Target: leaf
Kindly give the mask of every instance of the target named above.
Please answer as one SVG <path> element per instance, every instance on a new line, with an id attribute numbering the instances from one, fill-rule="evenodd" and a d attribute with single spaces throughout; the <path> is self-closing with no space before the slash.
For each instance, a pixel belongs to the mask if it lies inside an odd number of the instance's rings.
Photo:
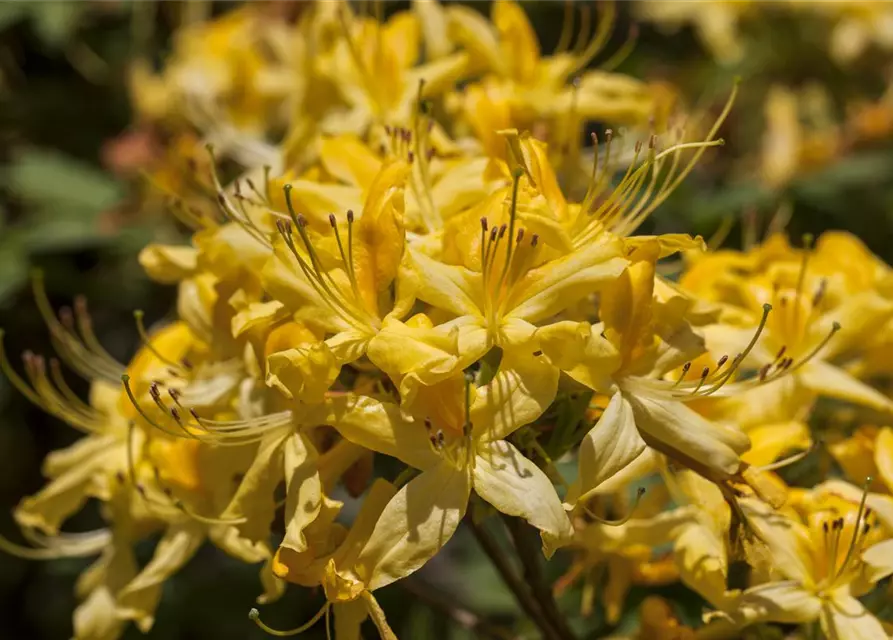
<path id="1" fill-rule="evenodd" d="M 24 202 L 29 211 L 27 226 L 18 227 L 19 241 L 30 251 L 44 251 L 64 249 L 96 243 L 98 236 L 98 216 L 122 197 L 122 190 L 115 180 L 89 165 L 52 151 L 33 149 L 27 149 L 16 156 L 8 170 L 7 187 Z"/>
<path id="2" fill-rule="evenodd" d="M 34 27 L 40 40 L 48 46 L 57 48 L 62 46 L 70 40 L 80 23 L 86 3 L 66 1 L 54 1 L 30 3 L 26 5 L 34 22 Z"/>
<path id="3" fill-rule="evenodd" d="M 28 6 L 24 3 L 18 3 L 6 2 L 0 4 L 0 31 L 1 31 L 21 20 L 29 15 Z"/>

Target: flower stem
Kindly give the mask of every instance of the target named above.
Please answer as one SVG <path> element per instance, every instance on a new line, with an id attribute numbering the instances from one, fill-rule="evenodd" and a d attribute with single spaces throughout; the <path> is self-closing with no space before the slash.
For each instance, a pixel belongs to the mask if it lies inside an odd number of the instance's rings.
<path id="1" fill-rule="evenodd" d="M 467 525 L 474 535 L 481 547 L 494 565 L 506 585 L 513 594 L 519 605 L 539 629 L 543 637 L 547 640 L 565 640 L 555 629 L 544 614 L 542 609 L 526 585 L 515 572 L 509 559 L 492 535 L 484 526 L 475 522 L 470 513 L 465 519 Z"/>
<path id="2" fill-rule="evenodd" d="M 540 561 L 542 553 L 538 540 L 532 536 L 533 530 L 525 525 L 524 521 L 518 518 L 502 514 L 502 518 L 512 538 L 518 556 L 523 566 L 525 579 L 539 603 L 544 614 L 563 640 L 574 640 L 575 637 L 559 610 L 552 591 L 544 575 Z"/>

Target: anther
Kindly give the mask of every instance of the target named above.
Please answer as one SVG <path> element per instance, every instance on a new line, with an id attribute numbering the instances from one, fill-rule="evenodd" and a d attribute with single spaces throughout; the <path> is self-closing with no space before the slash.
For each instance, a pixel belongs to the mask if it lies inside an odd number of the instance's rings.
<path id="1" fill-rule="evenodd" d="M 330 213 L 328 217 L 330 224 L 334 230 L 335 227 L 336 229 L 336 219 L 334 215 L 335 214 Z"/>
<path id="2" fill-rule="evenodd" d="M 718 360 L 717 365 L 717 369 L 721 368 L 728 360 L 728 355 L 724 355 Z"/>
<path id="3" fill-rule="evenodd" d="M 499 239 L 503 238 L 505 234 L 507 229 L 507 225 L 504 223 L 499 227 L 498 234 Z"/>
<path id="4" fill-rule="evenodd" d="M 524 229 L 519 229 L 517 235 L 516 241 L 519 245 L 520 244 L 524 236 Z"/>
<path id="5" fill-rule="evenodd" d="M 534 234 L 531 238 L 531 245 L 532 247 L 536 247 L 538 243 L 538 238 L 539 240 L 538 234 Z"/>
<path id="6" fill-rule="evenodd" d="M 353 211 L 349 209 L 346 214 L 348 222 L 349 223 L 353 223 L 354 221 L 354 215 Z"/>
<path id="7" fill-rule="evenodd" d="M 488 231 L 488 222 L 486 217 L 481 217 L 480 221 L 481 225 L 483 231 L 486 232 Z"/>

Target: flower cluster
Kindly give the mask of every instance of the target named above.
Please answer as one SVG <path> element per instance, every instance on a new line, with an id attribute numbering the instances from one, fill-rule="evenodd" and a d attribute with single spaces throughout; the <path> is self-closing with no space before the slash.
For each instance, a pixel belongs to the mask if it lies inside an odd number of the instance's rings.
<path id="1" fill-rule="evenodd" d="M 373 593 L 417 571 L 443 547 L 464 520 L 473 528 L 494 511 L 537 529 L 547 558 L 563 547 L 574 559 L 556 592 L 582 579 L 585 610 L 600 596 L 609 622 L 618 621 L 629 585 L 683 582 L 710 603 L 705 628 L 722 635 L 759 623 L 818 624 L 830 638 L 887 638 L 881 622 L 857 599 L 893 572 L 893 431 L 884 425 L 893 402 L 874 382 L 891 374 L 893 273 L 854 237 L 832 232 L 794 248 L 780 229 L 741 251 L 710 249 L 698 236 L 635 234 L 714 146 L 736 90 L 711 126 L 680 127 L 662 89 L 610 71 L 624 52 L 604 54 L 613 19 L 611 6 L 574 36 L 574 6 L 558 51 L 544 56 L 522 8 L 507 0 L 494 1 L 489 19 L 473 9 L 421 0 L 393 16 L 354 14 L 344 2 L 303 5 L 291 22 L 275 21 L 254 3 L 180 33 L 169 63 L 158 76 L 138 68 L 133 89 L 139 113 L 169 133 L 171 163 L 160 182 L 178 219 L 193 230 L 189 245 L 147 245 L 139 259 L 151 279 L 178 286 L 177 321 L 147 330 L 137 313 L 142 345 L 129 363 L 118 363 L 98 343 L 84 302 L 55 313 L 38 277 L 35 296 L 62 361 L 91 382 L 89 403 L 70 391 L 58 361 L 26 353 L 23 374 L 4 355 L 0 366 L 27 398 L 86 435 L 45 460 L 46 488 L 22 501 L 14 515 L 29 546 L 2 539 L 0 549 L 29 558 L 99 556 L 78 582 L 75 638 L 116 639 L 131 620 L 145 633 L 152 627 L 163 584 L 207 541 L 246 563 L 260 564 L 261 604 L 277 599 L 287 583 L 322 588 L 327 603 L 303 629 L 333 615 L 337 638 L 355 638 L 368 617 L 384 639 L 396 637 Z M 810 489 L 787 484 L 776 471 L 815 455 L 817 419 L 839 436 L 826 447 L 850 481 L 829 478 Z M 88 534 L 64 533 L 61 525 L 90 498 L 101 501 L 107 527 Z M 649 600 L 642 613 L 643 638 L 681 625 L 661 600 Z M 560 614 L 546 599 L 533 609 L 546 638 L 569 637 Z M 624 136 L 607 129 L 582 146 L 584 124 L 594 121 L 627 126 Z M 133 545 L 160 531 L 152 560 L 140 567 Z M 391 458 L 394 474 L 373 478 L 373 457 Z M 352 520 L 341 512 L 349 496 L 363 498 Z"/>

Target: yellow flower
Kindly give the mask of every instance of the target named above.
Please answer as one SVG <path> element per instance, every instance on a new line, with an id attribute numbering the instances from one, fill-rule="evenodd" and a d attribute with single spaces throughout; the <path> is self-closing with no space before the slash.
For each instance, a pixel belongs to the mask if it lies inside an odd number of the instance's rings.
<path id="1" fill-rule="evenodd" d="M 573 530 L 550 480 L 540 469 L 504 438 L 539 417 L 551 401 L 558 376 L 542 359 L 529 356 L 501 370 L 487 385 L 475 388 L 467 378 L 464 385 L 456 383 L 462 378 L 445 381 L 416 396 L 412 412 L 425 418 L 415 420 L 392 409 L 388 412 L 393 419 L 386 425 L 342 418 L 336 426 L 344 437 L 362 446 L 397 458 L 423 472 L 405 486 L 387 508 L 391 554 L 405 556 L 402 576 L 416 570 L 451 537 L 465 512 L 471 489 L 503 513 L 524 518 L 541 531 L 546 555 L 567 542 Z M 541 398 L 521 390 L 534 379 L 541 379 L 540 387 L 551 387 L 552 391 Z M 419 526 L 426 528 L 415 534 L 410 533 Z"/>
<path id="2" fill-rule="evenodd" d="M 732 603 L 727 618 L 739 626 L 765 621 L 805 624 L 818 620 L 826 637 L 846 639 L 888 637 L 879 620 L 856 598 L 868 591 L 880 580 L 893 573 L 893 540 L 889 540 L 866 511 L 866 494 L 858 501 L 858 488 L 850 486 L 849 499 L 856 495 L 856 502 L 850 502 L 841 496 L 829 504 L 827 499 L 808 510 L 803 519 L 771 512 L 749 520 L 766 546 L 774 570 L 783 579 L 760 584 L 745 591 Z"/>
<path id="3" fill-rule="evenodd" d="M 589 615 L 592 607 L 591 599 L 603 574 L 607 571 L 607 579 L 601 595 L 608 624 L 617 624 L 623 611 L 627 593 L 633 585 L 653 586 L 672 583 L 679 578 L 670 556 L 661 553 L 659 549 L 671 543 L 691 517 L 691 509 L 676 509 L 660 513 L 657 508 L 643 509 L 644 505 L 635 504 L 630 513 L 637 517 L 616 522 L 589 522 L 578 529 L 570 548 L 577 554 L 567 574 L 556 583 L 556 589 L 559 593 L 580 575 L 584 576 L 585 584 L 583 593 L 582 614 Z"/>
<path id="4" fill-rule="evenodd" d="M 655 450 L 717 481 L 730 478 L 742 471 L 741 455 L 751 446 L 748 437 L 735 425 L 708 421 L 685 404 L 725 387 L 740 362 L 740 358 L 726 365 L 728 358 L 694 379 L 666 380 L 666 374 L 681 367 L 688 374 L 691 358 L 703 352 L 702 339 L 690 329 L 684 317 L 684 308 L 654 301 L 655 260 L 661 254 L 658 241 L 645 242 L 629 256 L 633 263 L 602 293 L 600 313 L 603 323 L 591 326 L 587 323 L 564 322 L 537 330 L 544 353 L 575 380 L 597 391 L 611 394 L 611 400 L 598 422 L 580 443 L 579 475 L 565 499 L 570 506 L 598 491 L 609 491 L 627 478 L 653 469 Z"/>

